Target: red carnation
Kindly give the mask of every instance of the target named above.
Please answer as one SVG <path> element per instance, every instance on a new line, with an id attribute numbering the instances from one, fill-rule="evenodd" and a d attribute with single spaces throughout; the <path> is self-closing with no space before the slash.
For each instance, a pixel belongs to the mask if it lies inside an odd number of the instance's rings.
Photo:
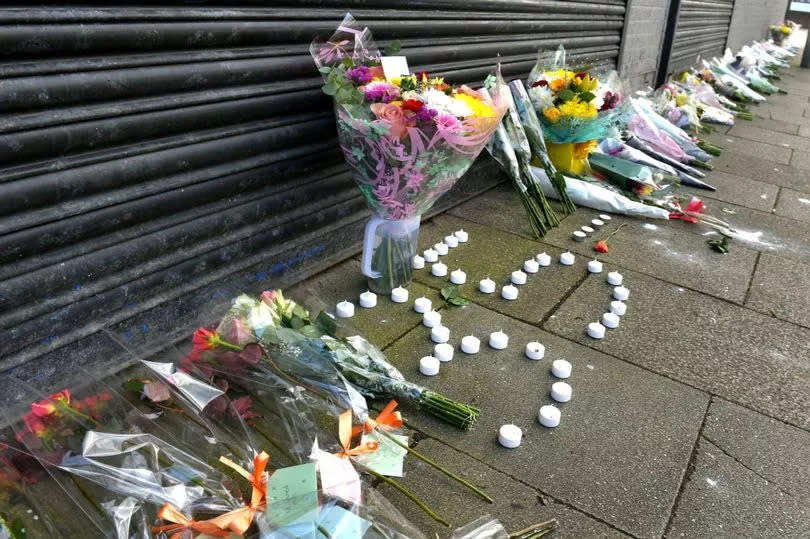
<path id="1" fill-rule="evenodd" d="M 422 109 L 425 104 L 418 100 L 407 99 L 402 102 L 402 108 L 409 111 L 416 112 Z"/>
<path id="2" fill-rule="evenodd" d="M 548 86 L 548 82 L 545 80 L 538 80 L 531 85 L 531 87 L 538 87 L 536 86 L 546 87 Z"/>
<path id="3" fill-rule="evenodd" d="M 586 72 L 580 72 L 576 74 L 576 77 L 583 79 L 589 74 Z"/>
<path id="4" fill-rule="evenodd" d="M 606 242 L 604 241 L 597 241 L 594 246 L 594 250 L 601 253 L 607 253 L 609 252 L 609 248 Z"/>

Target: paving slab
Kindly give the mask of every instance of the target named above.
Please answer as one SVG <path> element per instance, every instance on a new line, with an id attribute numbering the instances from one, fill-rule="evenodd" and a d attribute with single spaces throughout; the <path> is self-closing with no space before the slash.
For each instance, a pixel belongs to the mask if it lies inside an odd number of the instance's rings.
<path id="1" fill-rule="evenodd" d="M 511 183 L 503 183 L 481 195 L 451 209 L 448 213 L 474 222 L 496 228 L 530 239 L 536 239 L 529 224 L 527 215 L 523 207 L 519 197 Z M 550 199 L 549 203 L 562 221 L 568 217 L 563 214 L 558 202 Z"/>
<path id="2" fill-rule="evenodd" d="M 588 277 L 544 325 L 544 329 L 746 406 L 804 428 L 810 427 L 810 335 L 804 328 L 634 272 L 624 271 L 626 285 L 631 292 L 626 313 L 617 331 L 612 331 L 600 342 L 585 335 L 584 323 L 594 319 L 605 307 L 610 288 L 602 276 Z"/>
<path id="3" fill-rule="evenodd" d="M 793 167 L 806 171 L 810 170 L 810 156 L 808 150 L 802 151 L 795 151 L 791 159 L 790 164 Z M 805 189 L 803 189 L 810 192 L 810 189 Z"/>
<path id="4" fill-rule="evenodd" d="M 766 253 L 760 258 L 751 286 L 750 292 L 745 305 L 760 312 L 810 328 L 810 273 L 805 265 L 796 263 L 795 261 Z"/>
<path id="5" fill-rule="evenodd" d="M 598 258 L 607 263 L 604 272 L 611 271 L 617 267 L 630 269 L 731 301 L 742 304 L 755 266 L 758 251 L 741 247 L 734 248 L 726 255 L 718 254 L 708 246 L 704 237 L 696 234 L 684 234 L 682 228 L 670 226 L 670 222 L 653 220 L 628 219 L 624 226 L 611 223 L 611 227 L 605 227 L 594 239 L 606 238 L 613 231 L 618 230 L 608 242 L 610 250 L 607 254 L 599 254 Z M 591 212 L 578 213 L 546 238 L 546 242 L 593 259 L 597 254 L 593 249 L 594 240 L 578 242 L 571 238 L 571 234 L 580 220 L 585 224 L 589 219 L 581 219 Z M 719 213 L 719 209 L 714 205 L 714 213 Z"/>
<path id="6" fill-rule="evenodd" d="M 360 263 L 352 258 L 287 290 L 285 294 L 303 303 L 312 310 L 326 309 L 329 313 L 334 313 L 334 307 L 339 301 L 348 300 L 355 304 L 355 316 L 345 322 L 358 330 L 374 344 L 381 348 L 387 346 L 396 339 L 421 322 L 423 316 L 412 309 L 413 299 L 424 295 L 432 300 L 435 306 L 443 304 L 437 291 L 414 282 L 408 286 L 410 301 L 403 304 L 394 303 L 389 296 L 378 295 L 378 303 L 375 308 L 367 309 L 359 306 L 359 295 L 367 290 L 366 278 L 362 275 Z"/>
<path id="7" fill-rule="evenodd" d="M 706 199 L 709 206 L 709 211 L 720 216 L 722 205 L 709 202 L 709 199 L 726 202 L 764 211 L 770 211 L 776 201 L 779 187 L 766 182 L 753 180 L 745 177 L 716 170 L 709 173 L 706 180 L 710 185 L 716 187 L 717 191 L 708 191 L 703 189 L 688 187 L 681 187 L 680 192 L 689 193 L 702 199 Z"/>
<path id="8" fill-rule="evenodd" d="M 417 459 L 410 457 L 406 460 L 406 476 L 397 480 L 417 496 L 429 502 L 430 507 L 441 516 L 451 521 L 454 526 L 461 526 L 487 514 L 498 519 L 508 532 L 514 532 L 547 520 L 556 519 L 559 523 L 552 536 L 560 538 L 580 539 L 586 537 L 624 538 L 628 536 L 615 529 L 563 504 L 557 502 L 525 484 L 431 438 L 425 438 L 418 443 L 417 450 L 452 469 L 466 479 L 486 490 L 494 500 L 493 504 L 488 503 Z M 447 538 L 451 531 L 434 521 L 398 491 L 384 483 L 377 488 L 407 517 L 421 530 Z"/>
<path id="9" fill-rule="evenodd" d="M 757 107 L 751 107 L 751 111 L 761 115 L 768 116 L 773 120 L 787 122 L 793 124 L 798 124 L 801 126 L 810 126 L 810 118 L 803 116 L 799 111 L 783 108 L 775 108 L 771 109 L 767 108 L 758 111 Z"/>
<path id="10" fill-rule="evenodd" d="M 810 140 L 795 134 L 790 134 L 773 130 L 762 126 L 758 120 L 752 123 L 738 124 L 731 128 L 728 135 L 732 137 L 737 137 L 765 143 L 772 145 L 799 150 L 810 150 Z"/>
<path id="11" fill-rule="evenodd" d="M 795 497 L 810 501 L 810 432 L 783 423 L 779 421 L 721 399 L 716 399 L 711 403 L 702 436 L 741 464 Z"/>
<path id="12" fill-rule="evenodd" d="M 465 297 L 494 310 L 537 325 L 550 310 L 554 308 L 570 289 L 576 285 L 585 275 L 587 261 L 578 256 L 574 266 L 563 266 L 557 260 L 563 250 L 451 216 L 441 216 L 431 221 L 430 226 L 423 227 L 420 243 L 423 248 L 441 240 L 445 235 L 463 227 L 470 235 L 469 242 L 451 250 L 442 260 L 448 267 L 448 277 L 436 277 L 430 274 L 430 264 L 423 270 L 415 272 L 415 280 L 438 290 L 450 284 L 449 273 L 459 267 L 467 273 L 467 283 L 460 287 L 460 293 Z M 553 259 L 552 265 L 533 275 L 529 275 L 527 284 L 519 287 L 519 297 L 513 301 L 503 299 L 500 295 L 501 286 L 509 283 L 511 272 L 521 268 L 525 260 L 532 258 L 541 251 L 546 251 Z M 478 289 L 478 282 L 488 276 L 497 283 L 497 291 L 492 294 L 483 294 Z"/>
<path id="13" fill-rule="evenodd" d="M 729 134 L 722 134 L 716 133 L 706 136 L 706 139 L 722 148 L 724 152 L 729 151 L 740 153 L 784 164 L 789 164 L 792 152 L 789 146 L 783 146 L 779 143 L 775 141 L 769 143 L 739 136 L 732 136 L 730 131 Z M 772 133 L 776 136 L 780 135 L 777 133 Z"/>
<path id="14" fill-rule="evenodd" d="M 738 152 L 731 150 L 726 150 L 718 157 L 713 160 L 713 164 L 716 170 L 744 177 L 758 181 L 792 188 L 802 191 L 810 190 L 810 178 L 806 171 L 789 165 L 769 160 L 765 158 Z"/>
<path id="15" fill-rule="evenodd" d="M 745 127 L 752 126 L 768 130 L 787 134 L 796 135 L 799 133 L 800 125 L 796 122 L 788 122 L 771 119 L 769 113 L 766 118 L 757 116 L 753 121 L 743 120 L 741 119 L 736 121 L 735 125 L 730 128 L 727 132 L 733 134 L 734 128 L 737 127 Z"/>
<path id="16" fill-rule="evenodd" d="M 712 538 L 769 537 L 810 537 L 810 510 L 805 500 L 794 498 L 740 464 L 709 442 L 701 441 L 694 470 L 686 486 L 666 537 Z"/>
<path id="17" fill-rule="evenodd" d="M 793 190 L 786 188 L 782 188 L 775 210 L 775 214 L 807 222 L 810 222 L 810 194 Z"/>
<path id="18" fill-rule="evenodd" d="M 406 416 L 411 424 L 506 473 L 627 532 L 640 537 L 658 537 L 662 533 L 709 400 L 705 394 L 473 304 L 463 308 L 446 308 L 444 322 L 451 331 L 451 343 L 456 347 L 464 335 L 473 334 L 483 340 L 480 354 L 466 355 L 457 350 L 455 360 L 442 365 L 440 375 L 428 378 L 417 374 L 418 358 L 433 351 L 426 328 L 416 328 L 386 350 L 387 356 L 407 375 L 450 397 L 469 402 L 481 408 L 481 417 L 470 432 L 462 432 L 422 413 L 409 410 Z M 560 406 L 563 418 L 558 428 L 548 429 L 539 424 L 536 416 L 541 405 L 550 404 L 549 389 L 554 380 L 549 369 L 554 359 L 567 359 L 574 367 L 569 382 L 573 388 L 573 400 Z M 521 446 L 513 451 L 500 447 L 496 440 L 498 428 L 507 422 L 520 426 L 524 434 Z M 535 339 L 545 345 L 545 359 L 532 362 L 524 356 L 524 344 Z M 509 335 L 509 348 L 498 351 L 487 346 L 487 335 L 501 329 Z M 599 307 L 570 324 L 582 331 L 588 321 L 597 318 L 610 302 L 604 290 Z"/>

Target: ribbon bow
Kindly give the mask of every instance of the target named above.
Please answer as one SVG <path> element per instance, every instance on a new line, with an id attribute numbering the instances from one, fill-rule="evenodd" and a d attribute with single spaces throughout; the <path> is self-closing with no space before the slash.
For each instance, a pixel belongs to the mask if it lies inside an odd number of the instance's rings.
<path id="1" fill-rule="evenodd" d="M 670 213 L 669 218 L 675 220 L 679 219 L 694 224 L 698 223 L 698 220 L 695 214 L 701 214 L 705 213 L 705 207 L 702 201 L 698 197 L 693 197 L 685 209 L 681 210 L 681 212 L 674 212 Z"/>
<path id="2" fill-rule="evenodd" d="M 377 451 L 379 443 L 375 441 L 368 441 L 356 447 L 351 448 L 351 442 L 353 435 L 352 418 L 352 414 L 351 410 L 347 410 L 339 416 L 339 438 L 343 450 L 336 454 L 344 458 L 348 458 Z"/>
<path id="3" fill-rule="evenodd" d="M 170 503 L 165 503 L 156 515 L 161 519 L 172 523 L 152 527 L 152 532 L 156 535 L 163 532 L 167 532 L 171 534 L 169 539 L 180 539 L 186 530 L 203 533 L 217 537 L 228 537 L 231 533 L 224 530 L 217 524 L 211 520 L 203 521 L 195 521 L 187 517 L 183 514 L 174 506 Z"/>
<path id="4" fill-rule="evenodd" d="M 266 476 L 265 472 L 269 459 L 269 454 L 263 451 L 259 455 L 255 456 L 253 462 L 254 466 L 252 474 L 236 463 L 223 456 L 220 457 L 220 462 L 231 468 L 241 475 L 251 483 L 252 487 L 251 501 L 247 506 L 231 511 L 209 521 L 214 523 L 222 529 L 228 529 L 242 536 L 250 526 L 254 519 L 257 511 L 261 510 L 266 504 Z"/>
<path id="5" fill-rule="evenodd" d="M 387 430 L 394 430 L 402 427 L 404 423 L 400 412 L 394 409 L 399 405 L 395 400 L 391 400 L 378 415 L 376 419 L 368 418 L 363 425 L 354 427 L 352 433 L 354 435 L 361 433 L 369 433 L 378 427 Z"/>

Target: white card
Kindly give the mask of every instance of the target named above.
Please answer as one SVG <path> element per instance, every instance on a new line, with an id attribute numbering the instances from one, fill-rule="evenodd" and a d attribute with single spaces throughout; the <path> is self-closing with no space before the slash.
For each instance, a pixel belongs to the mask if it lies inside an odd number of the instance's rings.
<path id="1" fill-rule="evenodd" d="M 389 56 L 385 57 L 381 57 L 382 66 L 386 79 L 390 81 L 392 79 L 410 74 L 407 63 L 407 58 L 404 56 Z"/>

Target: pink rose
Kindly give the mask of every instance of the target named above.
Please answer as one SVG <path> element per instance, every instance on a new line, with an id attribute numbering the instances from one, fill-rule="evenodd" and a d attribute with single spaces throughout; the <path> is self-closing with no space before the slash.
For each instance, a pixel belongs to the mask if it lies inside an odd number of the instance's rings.
<path id="1" fill-rule="evenodd" d="M 407 131 L 406 119 L 401 108 L 395 105 L 382 103 L 376 103 L 371 105 L 370 109 L 378 119 L 388 124 L 390 131 L 390 136 L 399 140 Z"/>

